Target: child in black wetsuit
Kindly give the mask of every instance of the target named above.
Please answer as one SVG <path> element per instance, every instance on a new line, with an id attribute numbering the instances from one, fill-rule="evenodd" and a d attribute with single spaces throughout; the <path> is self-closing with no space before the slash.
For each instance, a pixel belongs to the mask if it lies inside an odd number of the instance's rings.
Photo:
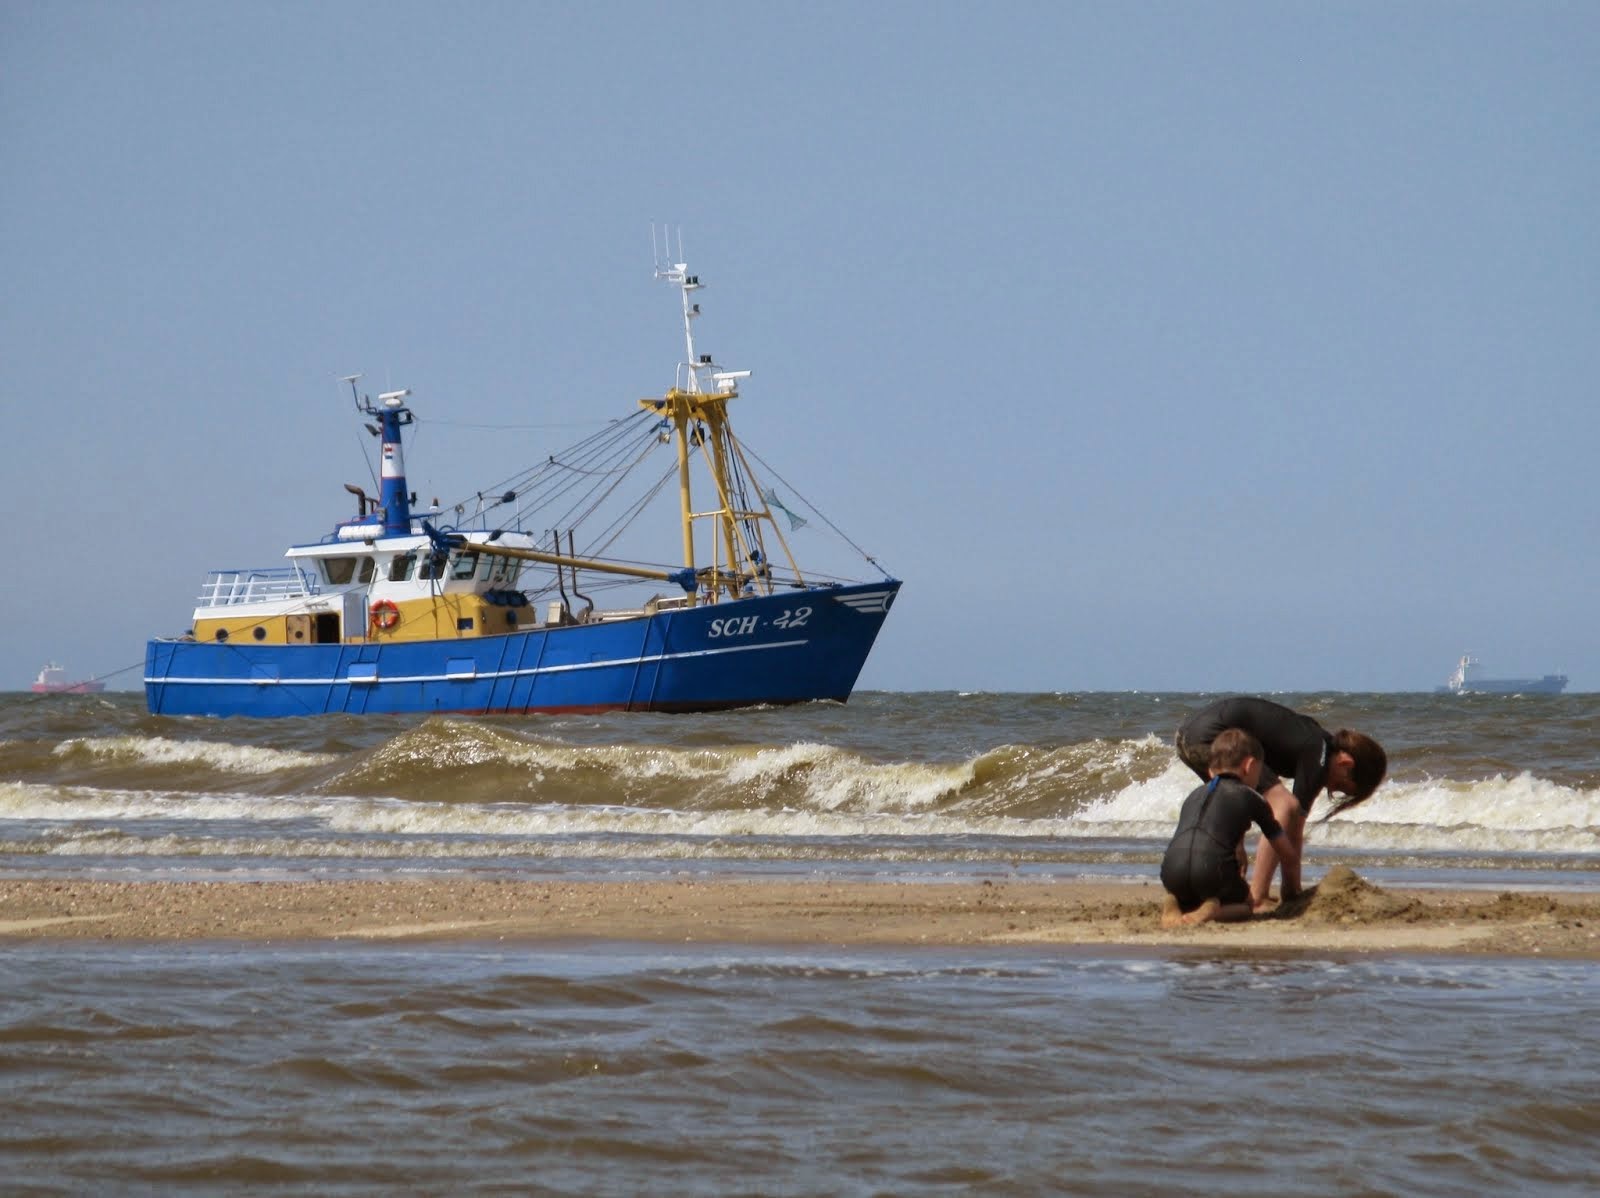
<path id="1" fill-rule="evenodd" d="M 1215 737 L 1231 727 L 1248 733 L 1258 739 L 1263 749 L 1261 778 L 1252 785 L 1265 799 L 1296 849 L 1295 862 L 1302 856 L 1307 817 L 1323 789 L 1345 796 L 1327 815 L 1342 813 L 1369 798 L 1387 775 L 1387 753 L 1370 737 L 1347 728 L 1330 733 L 1315 719 L 1267 699 L 1245 696 L 1223 698 L 1188 716 L 1176 732 L 1177 755 L 1204 781 L 1209 777 L 1209 749 Z M 1280 862 L 1270 842 L 1263 842 L 1259 847 L 1251 888 L 1251 902 L 1257 908 L 1265 901 Z M 1281 898 L 1295 898 L 1302 889 L 1297 865 L 1282 870 Z"/>
<path id="2" fill-rule="evenodd" d="M 1168 893 L 1163 903 L 1162 926 L 1169 927 L 1218 920 L 1244 920 L 1254 912 L 1246 879 L 1243 837 L 1254 822 L 1283 859 L 1298 869 L 1299 852 L 1255 787 L 1261 776 L 1263 752 L 1259 739 L 1240 729 L 1230 728 L 1217 735 L 1211 745 L 1209 759 L 1210 780 L 1185 798 L 1176 831 L 1163 859 L 1160 876 Z"/>

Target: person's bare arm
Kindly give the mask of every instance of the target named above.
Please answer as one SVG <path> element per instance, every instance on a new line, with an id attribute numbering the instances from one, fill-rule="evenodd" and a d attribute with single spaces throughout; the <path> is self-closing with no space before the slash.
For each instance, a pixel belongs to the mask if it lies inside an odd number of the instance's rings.
<path id="1" fill-rule="evenodd" d="M 1302 892 L 1301 871 L 1302 850 L 1305 820 L 1302 814 L 1294 822 L 1294 833 L 1285 825 L 1284 833 L 1271 842 L 1278 858 L 1281 869 L 1281 896 L 1285 901 L 1296 897 Z"/>
<path id="2" fill-rule="evenodd" d="M 1273 841 L 1263 836 L 1258 843 L 1254 870 L 1250 886 L 1250 900 L 1253 907 L 1260 907 L 1268 898 L 1274 874 L 1278 871 L 1281 856 L 1285 856 L 1281 897 L 1286 900 L 1298 896 L 1301 890 L 1301 857 L 1304 836 L 1305 818 L 1298 801 L 1281 782 L 1267 791 L 1263 796 L 1284 833 L 1276 842 L 1286 845 L 1285 852 L 1281 855 Z"/>

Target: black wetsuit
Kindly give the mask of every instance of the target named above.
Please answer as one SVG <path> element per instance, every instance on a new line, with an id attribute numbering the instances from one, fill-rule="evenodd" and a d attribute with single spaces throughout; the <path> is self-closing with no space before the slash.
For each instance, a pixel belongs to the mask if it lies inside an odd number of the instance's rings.
<path id="1" fill-rule="evenodd" d="M 1236 697 L 1217 701 L 1186 718 L 1177 731 L 1176 746 L 1180 758 L 1204 780 L 1209 777 L 1209 753 L 1211 742 L 1226 728 L 1239 728 L 1255 736 L 1263 745 L 1264 759 L 1259 785 L 1263 793 L 1285 778 L 1293 778 L 1292 790 L 1303 812 L 1308 814 L 1326 782 L 1333 751 L 1333 738 L 1317 721 L 1279 704 L 1255 697 Z"/>
<path id="2" fill-rule="evenodd" d="M 1262 795 L 1232 776 L 1224 773 L 1191 793 L 1182 806 L 1178 827 L 1164 855 L 1160 875 L 1164 888 L 1176 897 L 1181 909 L 1187 913 L 1213 897 L 1226 905 L 1248 901 L 1249 894 L 1235 850 L 1250 824 L 1255 823 L 1269 840 L 1282 835 L 1282 829 Z"/>

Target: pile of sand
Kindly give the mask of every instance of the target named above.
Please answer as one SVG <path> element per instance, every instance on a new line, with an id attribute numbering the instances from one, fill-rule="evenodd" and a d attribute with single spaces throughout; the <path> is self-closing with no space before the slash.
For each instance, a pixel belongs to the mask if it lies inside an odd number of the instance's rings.
<path id="1" fill-rule="evenodd" d="M 1365 880 L 1347 866 L 1339 865 L 1332 868 L 1320 883 L 1307 889 L 1301 896 L 1281 905 L 1269 918 L 1298 920 L 1310 925 L 1344 925 L 1385 921 L 1415 922 L 1437 917 L 1437 912 L 1427 908 L 1418 898 L 1395 894 Z"/>

